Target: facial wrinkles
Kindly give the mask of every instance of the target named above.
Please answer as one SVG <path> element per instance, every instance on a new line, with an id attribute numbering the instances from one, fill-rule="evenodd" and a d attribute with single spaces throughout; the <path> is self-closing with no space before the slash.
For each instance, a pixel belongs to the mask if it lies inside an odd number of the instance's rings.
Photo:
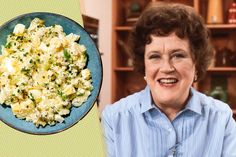
<path id="1" fill-rule="evenodd" d="M 166 49 L 165 42 L 163 42 L 162 45 L 162 51 L 164 55 Z"/>
<path id="2" fill-rule="evenodd" d="M 162 62 L 161 67 L 162 68 L 166 68 L 164 67 L 170 66 L 170 61 L 168 55 L 168 51 L 167 51 L 165 42 L 163 42 L 162 45 L 162 52 L 161 50 L 162 58 L 161 62 L 162 60 L 161 64 Z"/>
<path id="3" fill-rule="evenodd" d="M 153 39 L 157 36 L 151 36 L 152 40 L 152 44 L 150 45 L 148 45 L 148 51 L 151 52 L 151 51 L 159 53 L 161 58 L 161 61 L 162 63 L 165 58 L 165 64 L 169 64 L 168 66 L 173 66 L 174 62 L 172 61 L 171 54 L 178 50 L 188 51 L 186 47 L 187 45 L 184 43 L 182 43 L 182 40 L 174 38 L 175 34 L 174 33 L 167 37 L 159 37 L 163 39 L 161 40 L 157 40 Z M 163 64 L 158 64 L 161 65 Z M 174 67 L 170 67 L 172 68 Z"/>
<path id="4" fill-rule="evenodd" d="M 163 40 L 163 42 L 159 44 L 161 44 L 160 48 L 161 46 L 160 51 L 161 49 L 160 53 L 161 55 L 162 60 L 161 58 L 160 70 L 163 72 L 168 72 L 172 71 L 174 67 L 172 66 L 174 66 L 171 60 L 171 57 L 170 56 L 172 52 L 171 53 L 171 48 L 168 47 L 168 43 L 167 42 L 169 41 Z"/>

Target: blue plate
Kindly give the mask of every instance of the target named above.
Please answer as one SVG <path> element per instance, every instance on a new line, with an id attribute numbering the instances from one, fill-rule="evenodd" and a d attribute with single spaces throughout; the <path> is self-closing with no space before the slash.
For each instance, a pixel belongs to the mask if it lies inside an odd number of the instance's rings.
<path id="1" fill-rule="evenodd" d="M 16 24 L 21 23 L 28 27 L 30 23 L 33 19 L 37 17 L 45 21 L 45 26 L 50 26 L 56 24 L 58 24 L 62 26 L 66 34 L 72 33 L 80 35 L 81 37 L 78 44 L 83 44 L 87 48 L 88 60 L 87 66 L 91 72 L 93 82 L 92 84 L 94 88 L 91 93 L 87 101 L 79 107 L 72 107 L 71 112 L 69 116 L 65 117 L 65 121 L 62 123 L 58 123 L 53 126 L 46 125 L 45 127 L 41 127 L 37 128 L 32 122 L 28 122 L 24 120 L 21 120 L 15 117 L 12 112 L 10 107 L 5 107 L 0 104 L 0 120 L 1 120 L 8 125 L 20 131 L 32 134 L 51 134 L 60 132 L 71 127 L 84 117 L 90 110 L 93 106 L 99 94 L 102 82 L 102 64 L 100 55 L 97 48 L 96 48 L 95 44 L 88 33 L 84 29 L 81 25 L 74 21 L 64 16 L 58 14 L 43 12 L 35 12 L 31 13 L 25 14 L 14 18 L 4 24 L 0 28 L 0 45 L 5 45 L 7 37 L 10 33 L 12 33 L 14 28 Z"/>

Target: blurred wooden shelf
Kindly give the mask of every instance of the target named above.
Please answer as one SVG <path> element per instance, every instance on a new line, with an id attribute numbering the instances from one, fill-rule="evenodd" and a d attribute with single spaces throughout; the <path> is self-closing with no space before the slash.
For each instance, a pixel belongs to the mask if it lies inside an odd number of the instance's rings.
<path id="1" fill-rule="evenodd" d="M 84 26 L 85 30 L 89 33 L 91 38 L 92 38 L 98 48 L 98 34 L 99 20 L 95 18 L 85 15 L 82 15 Z"/>
<path id="2" fill-rule="evenodd" d="M 116 26 L 115 29 L 117 31 L 131 31 L 132 30 L 132 26 Z"/>
<path id="3" fill-rule="evenodd" d="M 88 16 L 83 14 L 82 17 L 84 22 L 84 26 L 87 30 L 89 28 L 96 29 L 97 31 L 99 23 L 98 19 Z"/>
<path id="4" fill-rule="evenodd" d="M 207 27 L 210 29 L 236 29 L 236 24 L 207 24 Z M 117 26 L 116 25 L 115 30 L 120 31 L 128 31 L 132 30 L 132 26 Z"/>
<path id="5" fill-rule="evenodd" d="M 116 71 L 119 72 L 130 72 L 134 71 L 133 67 L 117 67 L 113 69 Z"/>
<path id="6" fill-rule="evenodd" d="M 207 24 L 207 28 L 212 29 L 235 29 L 236 28 L 236 24 Z"/>
<path id="7" fill-rule="evenodd" d="M 213 68 L 209 68 L 208 71 L 209 72 L 236 72 L 236 67 L 211 67 Z"/>

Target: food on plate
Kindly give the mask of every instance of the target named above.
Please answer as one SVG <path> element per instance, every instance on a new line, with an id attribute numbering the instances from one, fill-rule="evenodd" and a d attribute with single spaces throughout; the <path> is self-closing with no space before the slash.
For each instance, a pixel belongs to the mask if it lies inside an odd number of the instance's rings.
<path id="1" fill-rule="evenodd" d="M 69 116 L 71 107 L 73 106 L 78 107 L 84 103 L 88 98 L 93 90 L 92 81 L 90 70 L 86 67 L 87 61 L 87 56 L 86 47 L 78 43 L 80 36 L 76 34 L 71 33 L 67 35 L 63 30 L 62 26 L 56 24 L 52 26 L 45 26 L 44 21 L 39 18 L 34 18 L 27 29 L 25 25 L 19 23 L 14 28 L 13 32 L 8 35 L 6 44 L 1 47 L 2 56 L 0 54 L 0 103 L 3 105 L 10 106 L 13 113 L 17 118 L 32 122 L 37 126 L 54 125 L 57 123 L 62 123 L 65 117 Z"/>

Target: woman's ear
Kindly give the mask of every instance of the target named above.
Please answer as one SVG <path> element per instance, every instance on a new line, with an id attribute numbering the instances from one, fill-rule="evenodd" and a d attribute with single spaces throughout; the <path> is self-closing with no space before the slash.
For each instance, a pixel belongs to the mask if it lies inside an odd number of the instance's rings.
<path id="1" fill-rule="evenodd" d="M 194 76 L 194 82 L 197 82 L 198 78 L 197 71 Z"/>
<path id="2" fill-rule="evenodd" d="M 146 76 L 144 76 L 144 80 L 146 81 Z"/>

